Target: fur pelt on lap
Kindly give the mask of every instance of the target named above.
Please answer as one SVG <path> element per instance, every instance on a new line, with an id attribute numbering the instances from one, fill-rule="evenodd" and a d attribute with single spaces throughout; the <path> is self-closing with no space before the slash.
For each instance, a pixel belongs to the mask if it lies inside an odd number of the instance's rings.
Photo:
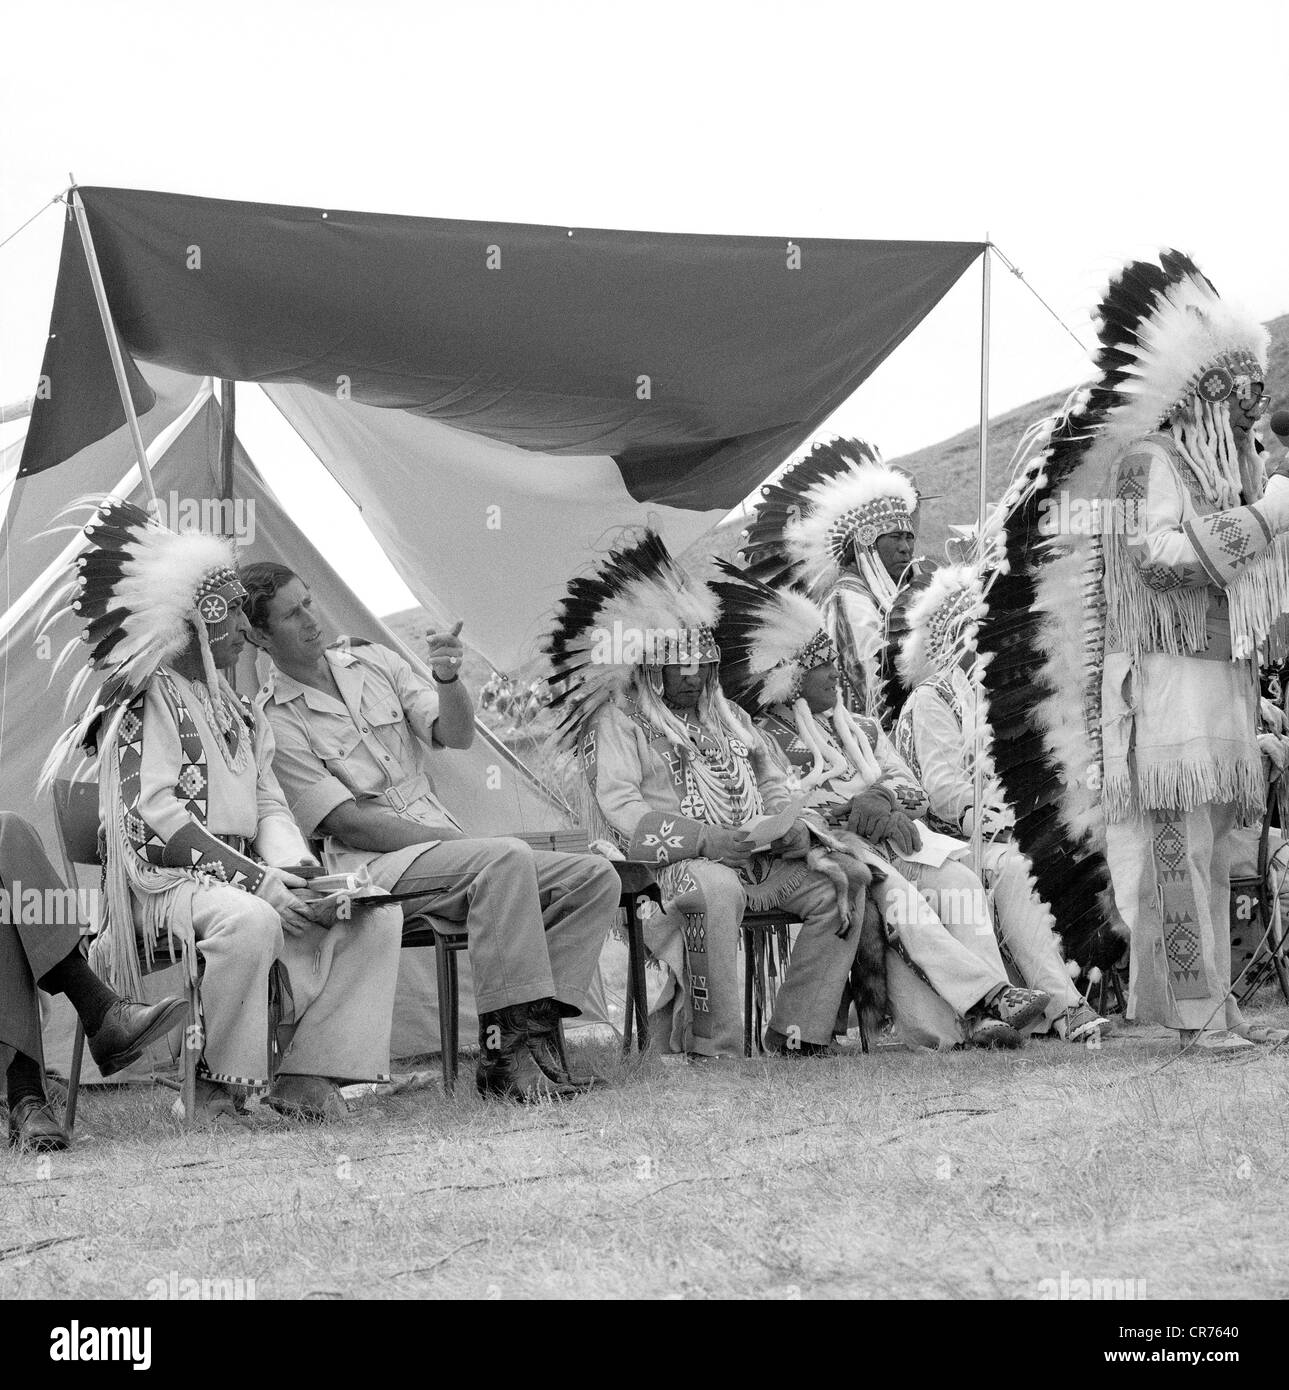
<path id="1" fill-rule="evenodd" d="M 887 1016 L 888 1004 L 885 967 L 886 935 L 880 912 L 867 889 L 886 876 L 863 840 L 849 831 L 830 829 L 826 831 L 813 830 L 819 841 L 805 855 L 808 866 L 834 883 L 843 927 L 849 932 L 858 929 L 859 941 L 846 992 L 839 1005 L 838 1032 L 847 1031 L 850 1005 L 853 1001 L 867 1035 L 873 1035 Z"/>

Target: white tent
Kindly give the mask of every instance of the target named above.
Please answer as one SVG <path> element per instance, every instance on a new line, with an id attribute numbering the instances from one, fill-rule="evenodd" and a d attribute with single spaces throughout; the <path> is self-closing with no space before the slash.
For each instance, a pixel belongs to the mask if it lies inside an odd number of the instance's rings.
<path id="1" fill-rule="evenodd" d="M 78 664 L 70 662 L 51 679 L 55 656 L 73 630 L 56 628 L 43 638 L 38 635 L 52 590 L 66 577 L 67 547 L 77 544 L 74 531 L 14 542 L 9 573 L 11 598 L 0 620 L 0 806 L 24 815 L 37 826 L 52 854 L 55 843 L 51 804 L 32 795 L 37 773 L 54 735 L 64 722 L 63 701 Z M 490 834 L 547 829 L 570 824 L 562 809 L 515 756 L 481 726 L 472 750 L 439 755 L 436 762 L 437 788 L 467 831 Z M 357 597 L 285 512 L 239 441 L 234 454 L 241 515 L 253 518 L 253 537 L 239 551 L 244 559 L 274 558 L 307 575 L 324 623 L 334 631 L 395 646 L 415 666 L 421 662 Z M 147 451 L 158 497 L 208 498 L 219 488 L 221 409 L 209 378 L 185 401 L 164 391 L 171 383 L 149 368 L 162 396 L 157 429 Z M 432 950 L 404 951 L 395 1017 L 394 1056 L 408 1056 L 438 1050 L 438 1020 Z M 143 497 L 137 469 L 130 466 L 131 445 L 123 430 L 93 448 L 95 458 L 76 461 L 78 494 Z M 54 1009 L 47 1031 L 48 1052 L 54 1069 L 65 1068 L 72 1023 L 70 1010 Z M 475 1020 L 468 959 L 462 959 L 462 1036 L 468 1039 Z M 250 695 L 257 683 L 249 658 L 237 672 L 238 688 Z M 3 453 L 0 476 L 6 476 L 22 445 L 20 440 Z M 153 990 L 169 987 L 163 976 L 149 982 Z"/>
<path id="2" fill-rule="evenodd" d="M 409 589 L 432 614 L 466 618 L 474 647 L 502 669 L 530 656 L 563 586 L 621 525 L 651 522 L 679 553 L 809 436 L 896 347 L 985 248 L 981 243 L 817 241 L 806 247 L 777 240 L 458 223 L 92 188 L 72 191 L 49 336 L 29 432 L 0 533 L 6 573 L 0 634 L 0 806 L 28 815 L 49 838 L 49 810 L 33 803 L 35 775 L 59 723 L 70 670 L 48 679 L 57 644 L 38 635 L 48 595 L 71 555 L 72 536 L 43 534 L 62 503 L 82 494 L 141 495 L 140 464 L 162 501 L 236 497 L 255 504 L 254 533 L 244 556 L 280 558 L 306 576 L 333 631 L 391 640 L 278 503 L 222 419 L 211 378 L 258 382 L 310 451 L 349 494 Z M 441 759 L 440 792 L 468 829 L 491 834 L 562 824 L 561 806 L 497 741 L 482 737 L 467 756 Z"/>

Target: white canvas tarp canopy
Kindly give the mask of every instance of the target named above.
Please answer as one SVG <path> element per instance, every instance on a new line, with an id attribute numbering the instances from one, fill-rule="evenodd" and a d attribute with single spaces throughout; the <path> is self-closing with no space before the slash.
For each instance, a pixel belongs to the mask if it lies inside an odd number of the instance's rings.
<path id="1" fill-rule="evenodd" d="M 271 495 L 243 451 L 221 454 L 220 417 L 211 382 L 256 382 L 351 499 L 416 599 L 437 619 L 465 618 L 473 646 L 502 670 L 529 658 L 565 583 L 624 525 L 654 524 L 677 552 L 695 540 L 808 438 L 913 329 L 986 248 L 977 242 L 782 240 L 486 224 L 242 203 L 118 189 L 72 189 L 49 337 L 28 432 L 8 499 L 1 539 L 5 568 L 0 644 L 0 806 L 27 815 L 50 841 L 49 809 L 34 800 L 35 772 L 62 723 L 68 669 L 48 680 L 58 641 L 38 638 L 47 597 L 70 557 L 71 536 L 43 534 L 68 500 L 111 492 L 140 498 L 138 453 L 159 494 L 198 500 L 230 495 L 257 502 L 255 536 L 245 558 L 274 557 L 307 574 L 332 631 L 390 640 Z M 440 791 L 468 828 L 487 833 L 551 827 L 563 817 L 527 771 L 486 738 L 462 758 L 440 758 Z"/>

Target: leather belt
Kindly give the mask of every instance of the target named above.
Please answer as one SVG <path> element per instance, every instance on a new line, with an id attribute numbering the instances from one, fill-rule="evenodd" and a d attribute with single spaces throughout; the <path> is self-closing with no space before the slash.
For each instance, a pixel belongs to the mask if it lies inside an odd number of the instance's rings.
<path id="1" fill-rule="evenodd" d="M 430 789 L 428 781 L 423 775 L 419 774 L 399 784 L 388 788 L 378 794 L 378 798 L 384 801 L 391 809 L 400 814 L 406 814 L 411 804 L 416 801 L 430 796 Z"/>

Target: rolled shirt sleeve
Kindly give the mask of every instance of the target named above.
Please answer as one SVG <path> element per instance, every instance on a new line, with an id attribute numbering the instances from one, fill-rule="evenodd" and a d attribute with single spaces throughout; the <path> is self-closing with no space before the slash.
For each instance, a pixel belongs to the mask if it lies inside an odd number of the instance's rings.
<path id="1" fill-rule="evenodd" d="M 434 744 L 434 725 L 439 713 L 439 696 L 412 668 L 408 662 L 390 649 L 378 646 L 363 648 L 366 659 L 370 660 L 379 652 L 379 662 L 389 677 L 398 695 L 406 720 L 418 737 L 428 746 Z"/>

